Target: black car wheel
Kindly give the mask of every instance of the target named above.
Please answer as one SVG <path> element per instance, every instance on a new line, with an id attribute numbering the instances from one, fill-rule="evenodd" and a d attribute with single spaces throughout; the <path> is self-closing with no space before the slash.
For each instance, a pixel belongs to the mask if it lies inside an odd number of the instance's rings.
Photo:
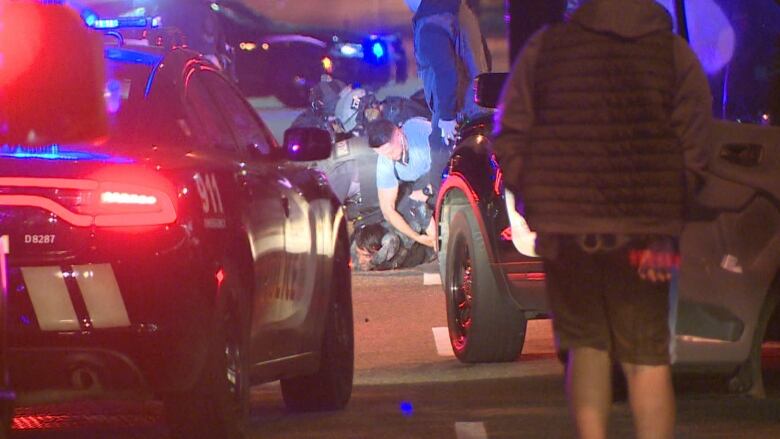
<path id="1" fill-rule="evenodd" d="M 354 369 L 354 340 L 351 292 L 351 274 L 348 263 L 348 250 L 346 242 L 339 242 L 339 249 L 335 258 L 330 300 L 324 328 L 319 369 L 314 374 L 281 380 L 281 386 L 284 402 L 290 410 L 301 412 L 327 410 L 336 410 L 344 408 L 351 397 Z"/>
<path id="2" fill-rule="evenodd" d="M 248 350 L 249 324 L 248 307 L 240 301 L 244 290 L 237 272 L 226 268 L 225 280 L 221 287 L 218 314 L 209 348 L 208 357 L 197 382 L 189 391 L 172 393 L 164 396 L 166 414 L 173 438 L 213 438 L 240 439 L 246 436 L 246 426 L 249 416 L 249 393 L 250 387 Z"/>
<path id="3" fill-rule="evenodd" d="M 523 314 L 499 287 L 489 263 L 483 237 L 472 213 L 467 210 L 460 210 L 455 213 L 449 226 L 449 236 L 447 242 L 445 277 L 445 289 L 448 323 L 451 343 L 456 356 L 461 362 L 502 362 L 515 360 L 521 351 L 525 339 L 526 321 Z"/>

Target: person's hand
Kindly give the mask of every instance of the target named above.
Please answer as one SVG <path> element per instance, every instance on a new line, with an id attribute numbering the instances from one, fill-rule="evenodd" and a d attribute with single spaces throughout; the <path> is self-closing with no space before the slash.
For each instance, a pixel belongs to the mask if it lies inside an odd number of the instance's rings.
<path id="1" fill-rule="evenodd" d="M 413 191 L 409 196 L 410 199 L 420 202 L 426 202 L 428 197 L 429 196 L 425 195 L 422 189 L 420 189 Z"/>
<path id="2" fill-rule="evenodd" d="M 421 234 L 417 236 L 416 241 L 421 244 L 429 247 L 434 248 L 435 242 L 434 243 L 434 238 L 433 236 Z"/>
<path id="3" fill-rule="evenodd" d="M 431 217 L 431 218 L 425 232 L 426 235 L 431 237 L 433 241 L 433 246 L 434 250 L 438 250 L 436 246 L 437 242 L 435 239 L 435 221 L 433 217 Z"/>
<path id="4" fill-rule="evenodd" d="M 449 145 L 454 145 L 455 141 L 456 131 L 457 125 L 456 120 L 439 120 L 438 125 L 441 130 L 442 137 L 445 143 Z"/>
<path id="5" fill-rule="evenodd" d="M 679 255 L 676 251 L 673 243 L 669 240 L 663 239 L 652 243 L 648 248 L 639 251 L 635 256 L 637 264 L 637 273 L 641 279 L 655 283 L 658 282 L 670 282 L 673 272 L 679 268 Z"/>

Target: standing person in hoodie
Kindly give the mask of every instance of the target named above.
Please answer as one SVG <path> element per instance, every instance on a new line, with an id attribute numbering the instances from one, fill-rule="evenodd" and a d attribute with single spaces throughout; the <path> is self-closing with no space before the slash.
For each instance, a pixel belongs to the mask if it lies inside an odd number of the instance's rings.
<path id="1" fill-rule="evenodd" d="M 612 358 L 620 363 L 626 375 L 637 438 L 673 438 L 675 407 L 670 369 L 669 292 L 668 282 L 678 263 L 677 243 L 687 200 L 705 164 L 707 131 L 711 118 L 711 97 L 705 73 L 687 43 L 672 32 L 672 21 L 667 11 L 653 0 L 589 0 L 576 10 L 569 22 L 542 29 L 527 42 L 508 79 L 498 111 L 494 146 L 508 189 L 520 195 L 529 227 L 537 232 L 536 251 L 544 258 L 549 302 L 558 349 L 568 352 L 567 391 L 578 435 L 582 438 L 605 438 L 611 401 L 610 380 Z"/>
<path id="2" fill-rule="evenodd" d="M 463 0 L 405 0 L 413 15 L 414 43 L 418 74 L 422 81 L 427 103 L 431 107 L 433 130 L 431 141 L 432 146 L 454 141 L 458 118 L 473 116 L 479 109 L 474 102 L 472 82 L 477 75 L 490 70 L 490 56 L 484 39 L 481 33 L 476 15 Z"/>

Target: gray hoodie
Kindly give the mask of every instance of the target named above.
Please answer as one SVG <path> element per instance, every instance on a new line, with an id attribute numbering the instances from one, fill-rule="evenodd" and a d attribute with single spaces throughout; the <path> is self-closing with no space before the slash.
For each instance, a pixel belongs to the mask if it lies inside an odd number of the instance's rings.
<path id="1" fill-rule="evenodd" d="M 595 32 L 612 34 L 627 39 L 635 39 L 661 30 L 672 31 L 672 21 L 671 17 L 664 7 L 652 0 L 594 0 L 586 2 L 576 10 L 572 16 L 571 21 Z"/>
<path id="2" fill-rule="evenodd" d="M 689 183 L 688 187 L 694 190 L 698 176 L 702 176 L 708 156 L 707 144 L 712 117 L 712 99 L 707 79 L 697 57 L 684 40 L 676 37 L 673 45 L 676 76 L 676 87 L 672 117 L 672 125 L 684 149 L 686 168 L 688 172 Z M 495 115 L 494 150 L 503 172 L 506 187 L 517 192 L 523 165 L 521 156 L 514 146 L 527 135 L 535 119 L 533 104 L 535 67 L 547 28 L 539 31 L 529 39 L 515 63 L 504 87 L 498 110 Z M 672 21 L 668 12 L 654 0 L 590 0 L 578 8 L 572 16 L 571 22 L 593 32 L 609 34 L 622 39 L 636 39 L 654 32 L 672 30 Z"/>

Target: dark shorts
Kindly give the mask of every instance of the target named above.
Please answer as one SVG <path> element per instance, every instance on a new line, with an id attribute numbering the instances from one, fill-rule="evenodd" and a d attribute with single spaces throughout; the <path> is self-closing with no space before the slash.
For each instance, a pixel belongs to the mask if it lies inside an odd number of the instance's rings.
<path id="1" fill-rule="evenodd" d="M 669 347 L 670 335 L 668 319 L 669 307 L 669 284 L 644 281 L 638 277 L 636 268 L 632 267 L 629 260 L 629 251 L 641 248 L 641 244 L 630 243 L 618 249 L 607 252 L 587 254 L 573 238 L 559 238 L 558 256 L 553 260 L 545 260 L 546 282 L 555 335 L 559 350 L 564 351 L 572 348 L 587 347 L 608 351 L 618 361 L 642 365 L 660 365 L 669 363 Z"/>

